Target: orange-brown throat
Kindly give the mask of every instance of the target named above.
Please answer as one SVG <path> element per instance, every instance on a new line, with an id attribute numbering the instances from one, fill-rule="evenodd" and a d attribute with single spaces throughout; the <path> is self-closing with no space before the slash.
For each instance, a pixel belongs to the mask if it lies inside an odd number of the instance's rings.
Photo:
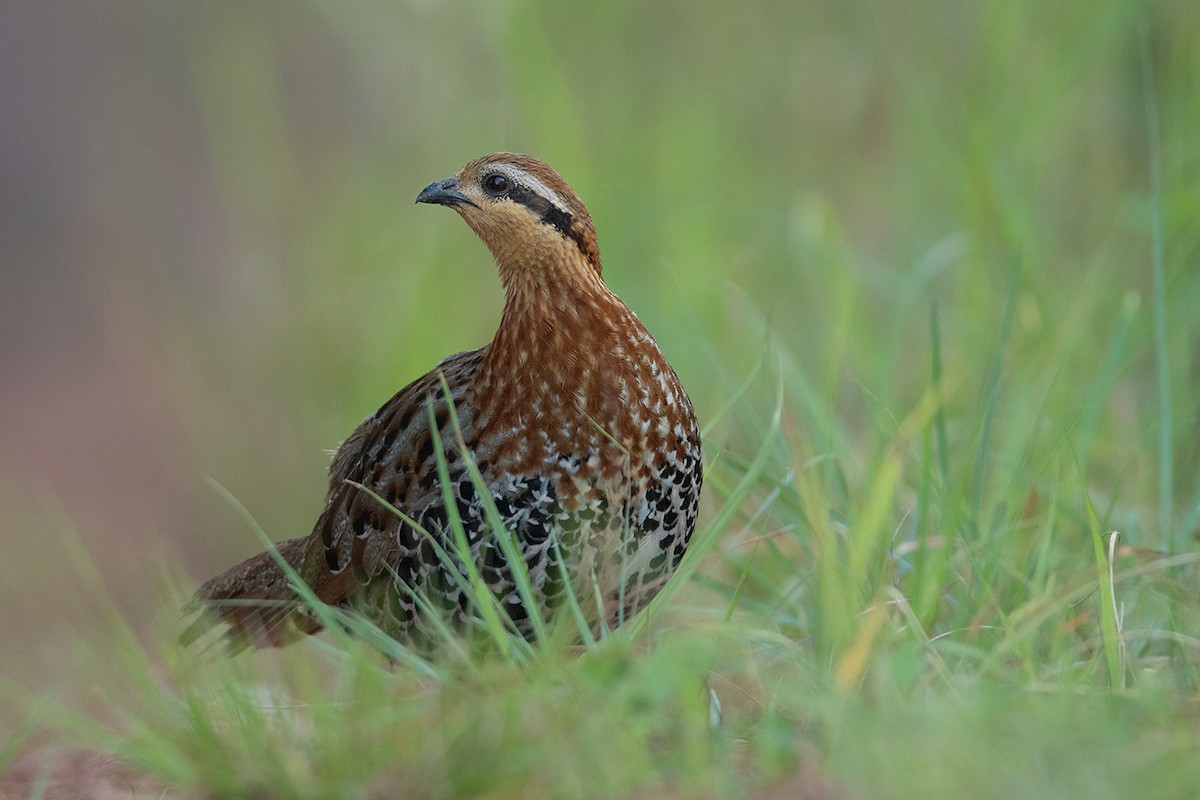
<path id="1" fill-rule="evenodd" d="M 479 399 L 486 427 L 494 431 L 512 423 L 514 415 L 535 413 L 559 421 L 565 426 L 590 437 L 588 426 L 598 426 L 620 442 L 632 432 L 623 430 L 632 388 L 628 376 L 662 360 L 656 344 L 634 314 L 605 286 L 599 275 L 579 259 L 573 279 L 549 283 L 524 273 L 511 276 L 506 282 L 507 298 L 500 325 L 480 368 L 479 381 L 490 388 Z"/>
<path id="2" fill-rule="evenodd" d="M 632 313 L 606 286 L 600 276 L 580 257 L 553 270 L 500 269 L 506 292 L 506 300 L 500 324 L 482 368 L 486 372 L 490 369 L 503 369 L 511 380 L 552 378 L 547 373 L 598 366 L 616 348 L 643 329 Z M 555 374 L 553 384 L 563 381 L 568 374 Z"/>

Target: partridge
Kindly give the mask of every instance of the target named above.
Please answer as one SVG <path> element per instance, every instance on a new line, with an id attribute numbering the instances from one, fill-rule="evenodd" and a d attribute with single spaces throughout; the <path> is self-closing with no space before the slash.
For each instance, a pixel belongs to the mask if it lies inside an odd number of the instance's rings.
<path id="1" fill-rule="evenodd" d="M 701 439 L 691 403 L 672 368 L 638 317 L 604 284 L 594 223 L 574 190 L 548 165 L 526 155 L 496 152 L 421 190 L 416 202 L 452 207 L 492 251 L 506 295 L 501 320 L 491 344 L 445 358 L 437 367 L 402 389 L 352 433 L 332 458 L 326 504 L 311 534 L 277 544 L 278 553 L 324 603 L 358 610 L 403 642 L 431 632 L 431 609 L 466 627 L 476 615 L 445 500 L 451 498 L 469 543 L 470 557 L 515 631 L 529 636 L 529 616 L 479 490 L 485 488 L 523 558 L 538 611 L 550 620 L 572 594 L 591 627 L 615 626 L 645 606 L 681 562 L 695 526 L 702 481 Z M 263 552 L 203 584 L 195 597 L 210 621 L 225 622 L 234 641 L 275 647 L 319 630 L 322 623 L 297 598 L 272 552 Z M 443 454 L 449 490 L 439 478 L 438 447 Z M 473 481 L 467 460 L 479 469 Z"/>

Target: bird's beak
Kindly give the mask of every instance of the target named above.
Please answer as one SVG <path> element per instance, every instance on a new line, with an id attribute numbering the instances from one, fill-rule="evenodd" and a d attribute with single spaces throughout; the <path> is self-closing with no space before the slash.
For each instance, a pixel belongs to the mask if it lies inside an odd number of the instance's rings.
<path id="1" fill-rule="evenodd" d="M 472 202 L 459 192 L 459 181 L 457 177 L 452 177 L 432 183 L 420 192 L 416 199 L 416 203 L 423 203 L 443 205 L 453 207 L 465 204 L 475 206 Z"/>

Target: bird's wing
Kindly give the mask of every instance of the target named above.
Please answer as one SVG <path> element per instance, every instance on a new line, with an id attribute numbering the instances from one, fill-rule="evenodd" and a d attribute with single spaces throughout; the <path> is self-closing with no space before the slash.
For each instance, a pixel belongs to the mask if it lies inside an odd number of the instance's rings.
<path id="1" fill-rule="evenodd" d="M 323 602 L 341 603 L 358 585 L 398 566 L 404 555 L 419 546 L 418 535 L 395 511 L 414 519 L 442 501 L 430 422 L 431 414 L 445 450 L 457 439 L 442 382 L 443 377 L 456 409 L 463 409 L 462 399 L 471 386 L 476 372 L 487 347 L 450 356 L 434 369 L 404 388 L 357 428 L 337 451 L 330 468 L 330 483 L 326 506 L 311 535 L 323 545 L 324 557 L 310 583 Z M 471 420 L 460 417 L 461 425 L 469 428 Z"/>
<path id="2" fill-rule="evenodd" d="M 443 375 L 457 409 L 487 349 L 483 348 L 450 356 L 430 372 L 405 387 L 365 421 L 344 441 L 332 461 L 326 506 L 311 534 L 279 543 L 274 551 L 260 553 L 206 582 L 197 592 L 191 607 L 208 612 L 191 624 L 180 638 L 185 644 L 201 637 L 218 620 L 229 625 L 228 640 L 233 646 L 278 646 L 321 629 L 320 622 L 302 609 L 279 558 L 327 604 L 344 602 L 363 581 L 395 567 L 407 527 L 373 495 L 383 497 L 405 514 L 418 515 L 440 499 L 428 418 L 431 407 L 447 448 L 455 436 L 442 383 Z"/>

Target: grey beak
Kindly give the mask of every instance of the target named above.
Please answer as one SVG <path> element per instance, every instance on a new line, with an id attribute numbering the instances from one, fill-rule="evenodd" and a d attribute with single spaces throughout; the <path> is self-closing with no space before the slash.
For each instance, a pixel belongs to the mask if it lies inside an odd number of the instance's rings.
<path id="1" fill-rule="evenodd" d="M 416 199 L 416 203 L 424 203 L 442 205 L 453 207 L 464 204 L 475 205 L 458 191 L 459 187 L 459 181 L 457 177 L 452 177 L 432 183 L 420 192 Z"/>

